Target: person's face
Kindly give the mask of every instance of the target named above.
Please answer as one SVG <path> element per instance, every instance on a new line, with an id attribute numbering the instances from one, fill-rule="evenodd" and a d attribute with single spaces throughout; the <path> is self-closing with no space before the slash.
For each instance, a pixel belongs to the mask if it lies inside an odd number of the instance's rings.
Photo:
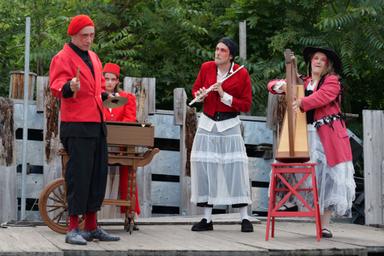
<path id="1" fill-rule="evenodd" d="M 311 60 L 311 67 L 312 73 L 317 74 L 321 74 L 327 69 L 328 65 L 328 59 L 326 55 L 324 53 L 320 52 L 316 52 L 313 56 Z"/>
<path id="2" fill-rule="evenodd" d="M 106 82 L 106 91 L 110 93 L 114 92 L 115 87 L 118 85 L 119 81 L 116 75 L 112 73 L 104 73 L 104 75 Z"/>
<path id="3" fill-rule="evenodd" d="M 230 63 L 231 57 L 232 57 L 230 53 L 229 49 L 225 44 L 220 42 L 220 43 L 217 44 L 215 52 L 215 61 L 216 65 L 223 65 L 229 63 Z"/>
<path id="4" fill-rule="evenodd" d="M 76 34 L 72 36 L 72 43 L 74 44 L 82 50 L 85 51 L 90 50 L 92 44 L 94 39 L 95 32 L 95 28 L 92 26 L 86 26 Z"/>

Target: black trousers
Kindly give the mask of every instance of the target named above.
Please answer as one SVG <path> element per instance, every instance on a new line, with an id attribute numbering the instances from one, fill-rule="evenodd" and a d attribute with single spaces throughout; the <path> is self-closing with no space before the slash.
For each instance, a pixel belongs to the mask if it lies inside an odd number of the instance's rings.
<path id="1" fill-rule="evenodd" d="M 104 199 L 107 179 L 108 165 L 108 155 L 106 138 L 100 129 L 100 135 L 97 137 L 61 137 L 62 144 L 69 155 L 69 159 L 65 174 L 65 178 L 67 189 L 68 215 L 79 215 L 88 212 L 95 212 L 100 210 L 102 203 Z"/>

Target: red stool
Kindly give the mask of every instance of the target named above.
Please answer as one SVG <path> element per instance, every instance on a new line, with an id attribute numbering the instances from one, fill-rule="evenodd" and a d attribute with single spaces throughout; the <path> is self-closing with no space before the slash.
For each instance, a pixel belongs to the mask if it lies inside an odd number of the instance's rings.
<path id="1" fill-rule="evenodd" d="M 316 233 L 317 241 L 320 241 L 321 235 L 321 224 L 319 207 L 315 168 L 316 163 L 274 163 L 272 166 L 272 170 L 270 192 L 266 230 L 266 242 L 269 238 L 269 231 L 271 222 L 272 220 L 271 237 L 274 238 L 275 217 L 315 217 L 316 227 Z M 297 211 L 293 212 L 285 211 L 278 211 L 284 204 L 288 200 L 290 196 L 294 196 L 303 203 L 306 211 Z M 290 184 L 282 174 L 292 175 L 297 174 L 303 174 L 303 177 L 295 184 Z M 314 207 L 311 206 L 303 197 L 299 192 L 301 191 L 308 191 L 313 193 L 314 203 Z M 311 177 L 312 187 L 299 188 L 308 177 Z M 276 192 L 287 192 L 279 202 L 276 202 Z M 286 186 L 282 188 L 276 188 L 276 186 L 278 179 Z"/>

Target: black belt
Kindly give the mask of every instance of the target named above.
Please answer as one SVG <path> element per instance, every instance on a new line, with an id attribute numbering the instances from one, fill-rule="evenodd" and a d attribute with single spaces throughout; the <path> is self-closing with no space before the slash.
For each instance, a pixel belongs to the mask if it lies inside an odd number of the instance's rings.
<path id="1" fill-rule="evenodd" d="M 234 118 L 240 114 L 240 112 L 215 112 L 214 116 L 211 116 L 206 113 L 204 113 L 206 116 L 215 121 L 221 121 L 229 119 Z"/>
<path id="2" fill-rule="evenodd" d="M 341 113 L 337 113 L 339 114 L 334 114 L 326 116 L 320 119 L 313 122 L 314 127 L 318 129 L 319 128 L 323 125 L 327 125 L 333 128 L 333 122 L 337 120 L 345 120 L 345 115 Z"/>

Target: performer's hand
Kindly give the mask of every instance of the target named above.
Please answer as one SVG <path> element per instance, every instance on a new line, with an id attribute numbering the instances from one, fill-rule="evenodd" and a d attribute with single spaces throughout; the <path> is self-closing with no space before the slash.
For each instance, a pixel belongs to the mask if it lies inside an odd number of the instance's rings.
<path id="1" fill-rule="evenodd" d="M 281 80 L 277 82 L 273 88 L 273 89 L 279 93 L 283 93 L 286 94 L 287 92 L 287 83 L 283 80 Z"/>
<path id="2" fill-rule="evenodd" d="M 299 112 L 297 111 L 301 111 L 300 108 L 302 99 L 301 101 L 301 98 L 298 99 L 294 101 L 293 100 L 292 106 L 294 111 Z"/>
<path id="3" fill-rule="evenodd" d="M 74 77 L 71 81 L 70 84 L 71 91 L 75 93 L 76 92 L 80 90 L 80 81 L 76 79 L 78 78 Z"/>
<path id="4" fill-rule="evenodd" d="M 115 97 L 121 96 L 118 94 L 120 93 L 115 92 L 117 93 L 114 92 L 112 93 L 110 93 L 108 94 L 108 98 Z"/>
<path id="5" fill-rule="evenodd" d="M 199 97 L 199 102 L 203 101 L 205 98 L 206 97 L 207 97 L 206 89 L 207 88 L 203 87 L 201 88 L 195 93 L 195 97 Z"/>
<path id="6" fill-rule="evenodd" d="M 221 82 L 217 82 L 217 83 L 213 85 L 215 87 L 213 87 L 214 89 L 213 90 L 218 92 L 221 98 L 223 97 L 224 93 L 222 86 L 222 83 Z"/>

